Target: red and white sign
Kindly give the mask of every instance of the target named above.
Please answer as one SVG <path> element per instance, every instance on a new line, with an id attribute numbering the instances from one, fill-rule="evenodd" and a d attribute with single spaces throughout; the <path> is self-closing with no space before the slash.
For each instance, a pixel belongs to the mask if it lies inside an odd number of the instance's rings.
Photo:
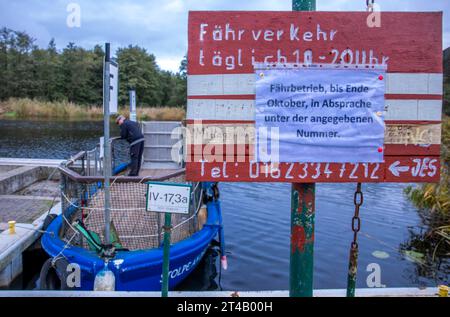
<path id="1" fill-rule="evenodd" d="M 367 12 L 231 12 L 204 11 L 189 13 L 188 89 L 187 127 L 189 131 L 187 141 L 187 179 L 195 181 L 339 182 L 439 182 L 440 129 L 442 105 L 442 12 L 416 13 L 405 13 L 383 12 L 381 28 L 367 26 Z M 252 162 L 253 138 L 251 130 L 254 126 L 255 110 L 255 81 L 253 63 L 305 63 L 355 65 L 386 65 L 386 132 L 384 153 L 385 163 L 376 164 L 292 163 L 280 163 L 276 166 Z M 206 131 L 207 137 L 189 137 Z"/>

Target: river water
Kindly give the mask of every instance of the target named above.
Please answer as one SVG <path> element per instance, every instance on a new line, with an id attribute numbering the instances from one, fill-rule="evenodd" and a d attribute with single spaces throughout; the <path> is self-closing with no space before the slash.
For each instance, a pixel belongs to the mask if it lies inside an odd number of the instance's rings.
<path id="1" fill-rule="evenodd" d="M 281 290 L 289 288 L 290 184 L 270 183 L 221 183 L 220 188 L 225 231 L 226 247 L 228 255 L 228 271 L 221 271 L 218 266 L 217 252 L 212 248 L 198 268 L 178 289 L 185 290 L 212 290 L 220 288 L 227 290 Z M 448 283 L 448 264 L 436 269 L 406 256 L 400 249 L 408 248 L 412 233 L 424 226 L 419 212 L 406 198 L 403 193 L 404 188 L 411 184 L 363 184 L 364 202 L 360 212 L 362 223 L 358 240 L 360 249 L 357 287 L 368 287 L 367 280 L 374 281 L 374 269 L 380 273 L 378 286 L 395 287 L 435 286 L 442 283 Z M 317 184 L 316 189 L 316 209 L 314 263 L 314 289 L 346 288 L 349 247 L 352 239 L 351 220 L 354 211 L 353 196 L 356 184 Z M 68 122 L 0 120 L 0 157 L 43 158 L 65 159 L 81 150 L 93 148 L 102 134 L 103 122 Z M 117 127 L 112 126 L 112 135 L 118 134 Z"/>

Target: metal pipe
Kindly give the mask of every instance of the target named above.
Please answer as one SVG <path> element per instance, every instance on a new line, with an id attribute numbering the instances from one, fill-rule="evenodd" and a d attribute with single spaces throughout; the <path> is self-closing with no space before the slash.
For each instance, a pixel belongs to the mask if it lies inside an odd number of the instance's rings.
<path id="1" fill-rule="evenodd" d="M 110 43 L 106 43 L 105 47 L 104 79 L 103 88 L 104 128 L 104 156 L 103 160 L 104 172 L 104 180 L 105 202 L 105 241 L 106 245 L 110 245 L 110 188 L 111 166 L 111 159 L 110 144 L 109 140 L 110 136 L 110 114 L 109 110 L 110 90 Z"/>

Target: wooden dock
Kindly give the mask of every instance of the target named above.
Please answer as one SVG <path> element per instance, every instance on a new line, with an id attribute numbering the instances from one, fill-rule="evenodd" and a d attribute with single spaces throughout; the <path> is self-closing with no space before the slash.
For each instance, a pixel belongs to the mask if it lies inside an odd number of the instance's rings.
<path id="1" fill-rule="evenodd" d="M 59 187 L 59 173 L 53 173 L 62 161 L 58 160 L 48 160 L 5 158 L 0 158 L 0 287 L 7 287 L 16 277 L 22 273 L 22 253 L 35 243 L 40 237 L 43 224 L 48 213 L 60 214 L 61 210 Z M 8 221 L 16 221 L 15 233 L 11 234 L 8 229 Z"/>

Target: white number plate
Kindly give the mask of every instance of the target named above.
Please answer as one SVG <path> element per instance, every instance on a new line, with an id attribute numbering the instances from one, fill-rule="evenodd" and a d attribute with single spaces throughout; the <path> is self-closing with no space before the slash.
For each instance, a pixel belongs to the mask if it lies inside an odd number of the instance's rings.
<path id="1" fill-rule="evenodd" d="M 188 214 L 190 202 L 191 186 L 186 184 L 156 183 L 148 183 L 146 211 L 158 212 L 171 213 Z"/>

